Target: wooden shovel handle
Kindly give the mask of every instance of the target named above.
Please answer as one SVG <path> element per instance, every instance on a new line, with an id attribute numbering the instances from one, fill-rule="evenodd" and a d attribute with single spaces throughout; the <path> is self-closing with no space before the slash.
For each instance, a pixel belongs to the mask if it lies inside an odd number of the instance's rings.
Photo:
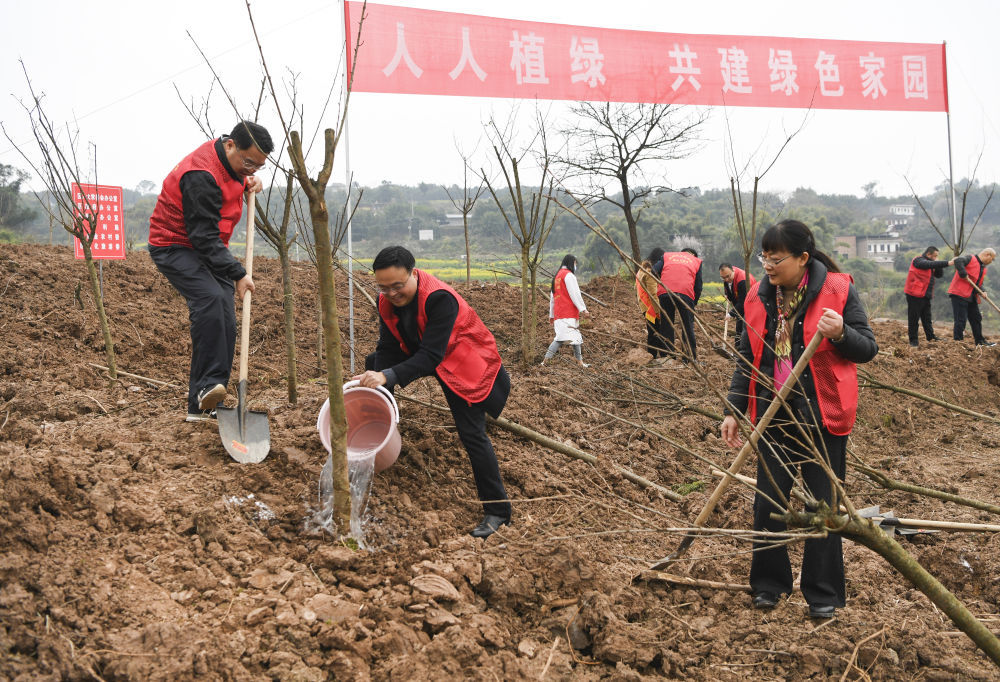
<path id="1" fill-rule="evenodd" d="M 996 306 L 998 305 L 992 301 L 988 295 L 969 278 L 969 282 L 975 291 L 984 299 L 999 313 L 1000 313 L 1000 307 Z"/>
<path id="2" fill-rule="evenodd" d="M 246 382 L 248 374 L 249 334 L 251 302 L 251 293 L 248 289 L 244 294 L 242 304 L 240 347 L 239 382 Z M 248 277 L 252 278 L 253 262 L 253 252 L 255 228 L 255 193 L 251 190 L 248 195 L 248 208 L 247 215 L 245 269 Z"/>

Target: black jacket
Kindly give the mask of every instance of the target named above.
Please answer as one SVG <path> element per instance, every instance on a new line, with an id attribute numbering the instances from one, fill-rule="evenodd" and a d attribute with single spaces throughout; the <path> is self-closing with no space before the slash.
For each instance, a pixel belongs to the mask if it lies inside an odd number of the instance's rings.
<path id="1" fill-rule="evenodd" d="M 425 305 L 427 320 L 423 335 L 419 335 L 417 318 L 418 296 L 407 305 L 396 309 L 399 333 L 411 354 L 405 352 L 380 315 L 380 330 L 375 352 L 375 369 L 383 372 L 386 377 L 386 388 L 391 389 L 397 385 L 402 388 L 418 378 L 432 375 L 444 358 L 459 311 L 458 301 L 449 291 L 439 290 L 428 295 Z"/>
<path id="2" fill-rule="evenodd" d="M 957 257 L 954 261 L 954 266 L 960 277 L 966 278 L 975 283 L 981 290 L 987 266 L 983 264 L 978 255 L 974 254 Z M 980 267 L 980 274 L 978 280 L 974 280 L 970 278 L 967 271 L 967 267 L 973 258 L 976 259 Z M 972 294 L 964 299 L 968 301 L 975 301 L 977 295 L 974 289 Z M 956 298 L 963 298 L 954 294 L 950 295 Z"/>
<path id="3" fill-rule="evenodd" d="M 744 306 L 748 288 L 748 279 L 745 278 L 736 285 L 735 290 L 732 283 L 723 282 L 724 288 L 724 295 L 731 303 L 739 318 L 744 318 Z"/>
<path id="4" fill-rule="evenodd" d="M 841 356 L 855 363 L 869 362 L 877 355 L 878 347 L 867 314 L 853 284 L 851 284 L 843 313 L 846 334 L 841 342 L 833 344 Z M 727 399 L 734 409 L 744 414 L 747 410 L 751 371 L 753 359 L 749 338 L 751 331 L 747 327 L 736 345 L 740 355 L 731 382 Z M 795 363 L 805 349 L 803 330 L 804 313 L 816 298 L 826 278 L 828 271 L 825 264 L 811 258 L 808 266 L 809 278 L 804 302 L 795 318 L 792 333 L 792 359 Z M 768 386 L 772 385 L 775 358 L 773 348 L 777 317 L 775 288 L 765 276 L 760 283 L 758 295 L 765 308 L 767 318 L 765 341 L 760 370 L 768 379 L 764 383 Z M 788 401 L 799 419 L 809 423 L 820 424 L 815 387 L 810 368 L 807 366 Z M 757 415 L 763 414 L 773 397 L 772 391 L 758 382 L 757 393 Z M 724 409 L 725 414 L 733 414 L 728 405 Z"/>
<path id="5" fill-rule="evenodd" d="M 922 298 L 932 298 L 935 284 L 935 279 L 939 279 L 943 277 L 943 269 L 948 266 L 948 261 L 931 260 L 922 255 L 916 257 L 912 262 L 912 266 L 918 269 L 932 270 L 933 277 L 929 280 L 928 287 Z"/>

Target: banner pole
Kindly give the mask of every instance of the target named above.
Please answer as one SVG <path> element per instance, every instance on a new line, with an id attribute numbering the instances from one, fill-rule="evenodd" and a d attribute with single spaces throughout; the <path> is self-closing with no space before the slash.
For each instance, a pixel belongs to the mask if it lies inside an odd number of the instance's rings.
<path id="1" fill-rule="evenodd" d="M 348 113 L 347 109 L 348 95 L 347 89 L 348 85 L 349 35 L 349 28 L 346 11 L 346 0 L 341 0 L 341 8 L 344 19 L 344 68 L 343 72 L 344 100 L 344 135 L 346 187 L 346 195 L 345 208 L 348 212 L 348 219 L 346 231 L 348 260 L 348 298 L 349 320 L 349 345 L 350 371 L 353 376 L 355 372 L 355 344 L 353 256 L 352 229 L 350 210 L 350 199 L 352 187 L 349 141 Z"/>
<path id="2" fill-rule="evenodd" d="M 946 58 L 946 40 L 942 44 L 942 62 L 944 81 L 945 109 L 946 117 L 949 169 L 949 184 L 950 192 L 949 201 L 951 208 L 951 212 L 953 232 L 953 238 L 956 250 L 955 255 L 957 256 L 962 249 L 963 245 L 959 244 L 959 240 L 957 214 L 957 205 L 955 194 L 952 158 L 952 148 L 950 118 L 950 107 L 948 95 L 947 63 Z"/>

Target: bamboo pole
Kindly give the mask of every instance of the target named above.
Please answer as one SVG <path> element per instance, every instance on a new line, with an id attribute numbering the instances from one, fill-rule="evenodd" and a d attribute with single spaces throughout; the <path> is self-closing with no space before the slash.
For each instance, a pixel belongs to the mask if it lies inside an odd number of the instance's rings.
<path id="1" fill-rule="evenodd" d="M 973 282 L 970 277 L 968 281 L 975 291 L 984 299 L 1000 314 L 1000 307 L 990 299 L 982 289 Z"/>
<path id="2" fill-rule="evenodd" d="M 639 577 L 644 580 L 649 581 L 659 581 L 688 586 L 739 592 L 751 592 L 751 587 L 748 585 L 729 583 L 693 578 L 666 573 L 658 571 L 646 570 L 641 573 Z"/>
<path id="3" fill-rule="evenodd" d="M 174 384 L 154 379 L 122 371 L 123 370 L 117 370 L 117 374 L 122 376 L 146 382 L 152 385 L 179 389 L 183 387 Z M 88 365 L 104 371 L 109 371 L 108 367 L 95 363 L 87 363 Z"/>
<path id="4" fill-rule="evenodd" d="M 871 517 L 862 517 L 871 519 L 876 525 L 897 526 L 908 528 L 921 528 L 947 530 L 962 532 L 1000 532 L 1000 525 L 945 521 L 896 517 L 889 517 L 880 515 Z M 757 480 L 747 476 L 732 473 L 733 478 L 753 488 L 757 485 Z M 712 474 L 717 477 L 724 477 L 731 474 L 713 468 Z M 841 512 L 845 511 L 842 507 Z"/>
<path id="5" fill-rule="evenodd" d="M 526 438 L 547 448 L 576 459 L 584 461 L 596 467 L 600 461 L 598 457 L 562 443 L 529 428 L 500 417 L 496 418 L 487 415 L 487 421 L 519 436 Z M 643 487 L 655 490 L 674 502 L 678 502 L 684 498 L 676 493 L 635 473 L 627 468 L 609 461 L 607 464 L 627 479 Z M 409 396 L 400 394 L 399 398 L 442 412 L 450 412 L 449 408 Z"/>

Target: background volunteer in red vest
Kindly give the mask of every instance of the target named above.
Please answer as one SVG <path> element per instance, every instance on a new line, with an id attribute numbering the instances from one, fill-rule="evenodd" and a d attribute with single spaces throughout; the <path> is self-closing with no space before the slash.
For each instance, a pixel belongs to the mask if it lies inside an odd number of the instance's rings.
<path id="1" fill-rule="evenodd" d="M 982 290 L 987 267 L 995 260 L 996 251 L 991 248 L 985 248 L 976 255 L 959 256 L 952 260 L 956 271 L 948 290 L 952 304 L 954 320 L 953 336 L 954 340 L 963 340 L 966 321 L 971 326 L 976 346 L 992 346 L 996 344 L 987 341 L 982 331 L 982 316 L 979 306 L 980 297 L 973 287 L 972 283 Z"/>
<path id="2" fill-rule="evenodd" d="M 664 252 L 662 248 L 654 248 L 643 262 L 636 274 L 636 288 L 637 302 L 644 316 L 644 320 L 647 332 L 647 349 L 652 356 L 651 364 L 661 364 L 669 359 L 665 338 L 662 332 L 660 321 L 661 316 L 658 304 L 660 294 L 665 293 L 658 277 L 653 274 L 653 264 L 661 260 Z"/>
<path id="3" fill-rule="evenodd" d="M 736 332 L 737 338 L 741 335 L 744 327 L 744 304 L 748 288 L 757 282 L 752 274 L 748 275 L 742 268 L 735 267 L 730 263 L 726 262 L 719 266 L 720 276 L 724 284 L 724 295 L 733 307 L 736 323 Z"/>
<path id="4" fill-rule="evenodd" d="M 431 275 L 416 268 L 414 256 L 402 246 L 391 246 L 380 250 L 373 263 L 374 275 L 380 292 L 378 302 L 380 329 L 375 352 L 366 357 L 364 373 L 355 377 L 363 386 L 374 388 L 384 385 L 391 390 L 396 386 L 404 387 L 418 378 L 434 375 L 441 386 L 452 414 L 459 437 L 469 457 L 479 498 L 483 502 L 484 518 L 470 533 L 475 537 L 486 538 L 511 520 L 511 510 L 493 447 L 486 433 L 486 414 L 498 418 L 510 393 L 510 378 L 503 366 L 494 337 L 476 313 L 453 288 Z"/>
<path id="5" fill-rule="evenodd" d="M 929 246 L 923 254 L 912 259 L 904 287 L 907 304 L 909 346 L 918 347 L 918 324 L 922 324 L 927 341 L 938 341 L 933 331 L 931 306 L 935 284 L 934 280 L 942 278 L 944 267 L 951 266 L 954 261 L 937 261 L 939 251 L 935 246 Z"/>
<path id="6" fill-rule="evenodd" d="M 183 159 L 166 177 L 150 220 L 148 244 L 151 258 L 158 269 L 186 300 L 189 311 L 192 348 L 186 421 L 201 421 L 213 415 L 214 409 L 226 396 L 235 351 L 236 329 L 234 293 L 242 300 L 245 291 L 254 292 L 254 284 L 242 265 L 228 250 L 230 238 L 242 214 L 242 204 L 246 191 L 260 192 L 263 184 L 253 174 L 264 165 L 274 146 L 267 130 L 258 124 L 241 120 L 229 135 L 204 143 Z"/>
<path id="7" fill-rule="evenodd" d="M 824 337 L 784 407 L 780 408 L 760 439 L 753 526 L 755 530 L 785 531 L 785 524 L 769 516 L 783 511 L 771 501 L 787 500 L 799 466 L 807 494 L 837 509 L 833 486 L 819 461 L 821 456 L 841 482 L 844 478 L 846 444 L 856 416 L 858 392 L 856 363 L 871 361 L 879 351 L 864 308 L 849 274 L 841 273 L 832 259 L 817 249 L 810 229 L 799 221 L 785 220 L 768 229 L 762 237 L 762 260 L 766 277 L 750 288 L 745 304 L 746 328 L 738 344 L 740 359 L 731 381 L 720 435 L 730 447 L 739 448 L 741 441 L 735 413 L 745 413 L 753 424 L 767 408 L 774 394 L 790 378 L 792 367 L 817 332 Z M 826 538 L 805 541 L 800 585 L 812 618 L 830 618 L 846 601 L 841 537 L 831 532 Z M 754 543 L 750 573 L 754 608 L 773 609 L 780 597 L 792 593 L 793 577 L 786 546 Z"/>
<path id="8" fill-rule="evenodd" d="M 580 316 L 590 317 L 582 296 L 575 273 L 578 260 L 571 254 L 566 254 L 559 269 L 553 278 L 550 290 L 549 320 L 554 324 L 555 337 L 547 350 L 541 363 L 543 367 L 546 361 L 552 358 L 563 344 L 571 344 L 578 365 L 585 368 L 590 367 L 582 360 L 582 346 L 583 340 L 580 330 Z"/>
<path id="9" fill-rule="evenodd" d="M 666 293 L 659 298 L 664 312 L 661 327 L 669 341 L 674 339 L 673 324 L 676 309 L 681 321 L 684 338 L 689 351 L 681 357 L 684 362 L 697 359 L 697 353 L 694 329 L 694 308 L 700 298 L 703 286 L 702 271 L 702 261 L 693 248 L 685 248 L 678 252 L 666 252 L 658 264 L 654 266 L 654 274 L 658 276 Z"/>

